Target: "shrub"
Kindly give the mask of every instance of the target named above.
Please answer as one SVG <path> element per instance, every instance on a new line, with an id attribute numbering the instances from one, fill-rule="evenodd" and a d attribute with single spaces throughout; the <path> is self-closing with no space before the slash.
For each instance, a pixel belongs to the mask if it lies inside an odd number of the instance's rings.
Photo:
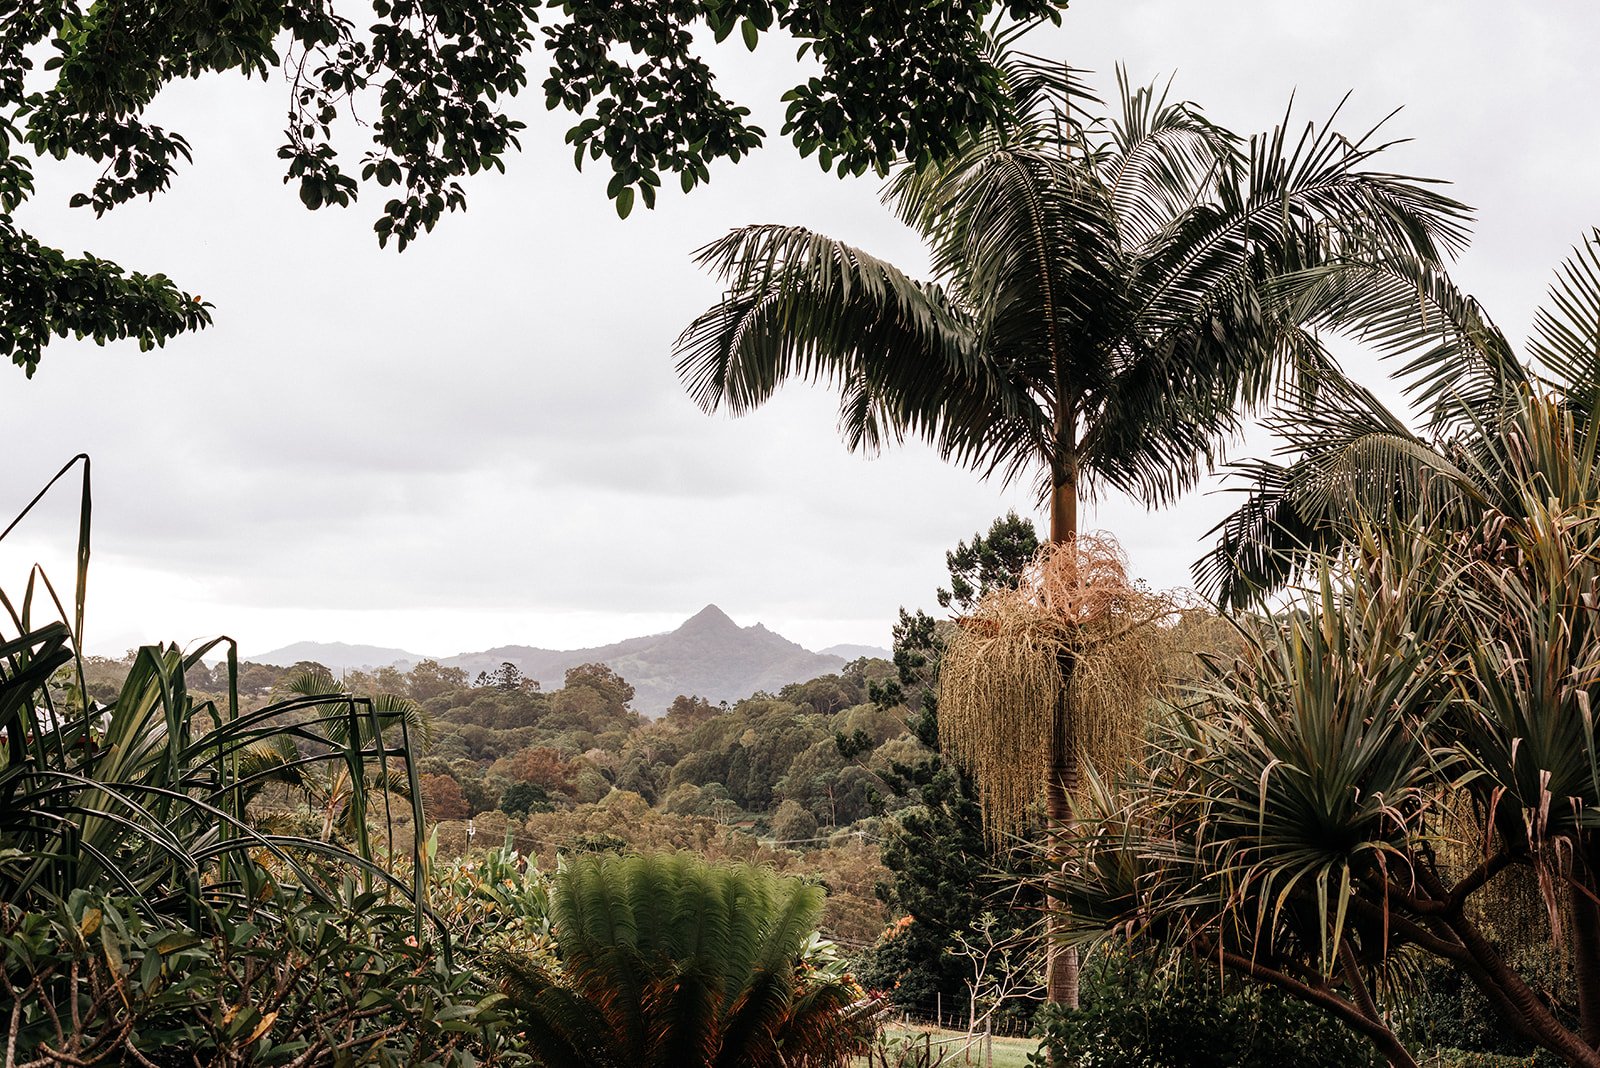
<path id="1" fill-rule="evenodd" d="M 1441 1048 L 1431 1052 L 1421 1059 L 1422 1068 L 1542 1068 L 1547 1065 L 1552 1066 L 1560 1063 L 1543 1052 L 1525 1057 L 1446 1048 Z"/>
<path id="2" fill-rule="evenodd" d="M 1536 1045 L 1507 1025 L 1486 995 L 1457 969 L 1437 964 L 1419 969 L 1418 980 L 1406 998 L 1404 1036 L 1412 1048 L 1438 1051 L 1428 1055 L 1427 1064 L 1432 1067 L 1437 1056 L 1444 1068 L 1527 1064 L 1538 1063 Z M 1519 970 L 1530 977 L 1558 1016 L 1570 1020 L 1576 996 L 1571 967 L 1563 961 L 1547 939 L 1524 935 L 1510 948 Z M 1561 1063 L 1546 1052 L 1542 1063 Z"/>
<path id="3" fill-rule="evenodd" d="M 525 817 L 531 812 L 541 812 L 552 811 L 554 807 L 550 802 L 548 794 L 544 787 L 534 783 L 524 782 L 514 782 L 502 792 L 500 800 L 500 810 L 510 816 Z"/>
<path id="4" fill-rule="evenodd" d="M 549 880 L 528 857 L 522 856 L 513 846 L 509 831 L 503 845 L 474 860 L 461 859 L 434 867 L 429 881 L 430 905 L 435 916 L 449 929 L 458 956 L 474 964 L 502 951 L 555 960 L 551 928 Z M 430 860 L 437 851 L 437 840 L 429 841 Z"/>
<path id="5" fill-rule="evenodd" d="M 790 799 L 786 799 L 779 804 L 772 818 L 771 829 L 773 837 L 781 843 L 806 843 L 817 837 L 818 825 L 816 818 L 800 804 Z"/>
<path id="6" fill-rule="evenodd" d="M 472 973 L 448 965 L 436 946 L 409 936 L 411 908 L 387 904 L 351 883 L 335 905 L 304 894 L 265 895 L 269 907 L 216 916 L 210 932 L 202 934 L 181 921 L 143 915 L 134 899 L 76 891 L 54 909 L 26 911 L 13 905 L 0 906 L 0 944 L 4 958 L 0 1011 L 18 1062 L 97 1063 L 117 1055 L 143 1063 L 256 1064 L 364 1063 L 382 1065 L 473 1064 L 469 1050 L 492 1051 L 498 1042 L 497 1018 L 477 1006 L 486 992 Z"/>
<path id="7" fill-rule="evenodd" d="M 1110 953 L 1086 963 L 1082 976 L 1082 1008 L 1075 1013 L 1046 1008 L 1040 1012 L 1041 1047 L 1033 1063 L 1068 1065 L 1078 1068 L 1280 1068 L 1286 1064 L 1303 1068 L 1375 1068 L 1383 1063 L 1366 1041 L 1323 1013 L 1274 990 L 1238 982 L 1225 986 L 1214 974 L 1193 965 L 1154 967 L 1145 959 Z"/>
<path id="8" fill-rule="evenodd" d="M 44 583 L 31 576 L 22 597 L 0 597 L 16 635 L 0 634 L 0 1005 L 7 1063 L 286 1063 L 464 1064 L 498 1048 L 493 1016 L 477 1004 L 487 992 L 476 973 L 453 967 L 446 939 L 436 939 L 416 895 L 424 869 L 409 846 L 398 848 L 394 807 L 420 825 L 420 792 L 410 743 L 425 722 L 409 701 L 325 693 L 326 674 L 301 673 L 288 700 L 241 712 L 234 653 L 220 670 L 223 693 L 209 700 L 197 693 L 218 683 L 201 660 L 219 641 L 186 653 L 171 645 L 138 649 L 109 707 L 92 699 L 80 646 L 89 553 L 89 485 L 85 462 L 72 619 L 41 623 Z M 263 812 L 264 791 L 290 783 L 306 787 L 316 806 Z M 382 864 L 384 857 L 409 851 L 410 885 Z"/>

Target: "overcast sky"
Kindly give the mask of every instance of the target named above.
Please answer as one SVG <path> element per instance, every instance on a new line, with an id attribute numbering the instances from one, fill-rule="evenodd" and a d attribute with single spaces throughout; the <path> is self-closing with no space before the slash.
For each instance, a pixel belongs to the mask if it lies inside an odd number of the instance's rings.
<path id="1" fill-rule="evenodd" d="M 64 204 L 94 173 L 84 165 L 40 166 L 40 195 L 18 215 L 46 241 L 166 274 L 216 304 L 214 327 L 154 351 L 56 342 L 33 380 L 1 367 L 0 416 L 17 451 L 0 478 L 0 510 L 10 515 L 75 451 L 94 456 L 95 517 L 87 644 L 96 653 L 229 633 L 248 655 L 297 640 L 371 642 L 439 656 L 508 642 L 569 649 L 671 628 L 708 602 L 815 648 L 843 641 L 885 645 L 898 606 L 933 608 L 946 550 L 1009 508 L 1037 515 L 1029 487 L 986 484 L 915 446 L 863 460 L 838 443 L 831 397 L 795 386 L 746 419 L 702 416 L 676 382 L 669 354 L 676 333 L 719 294 L 689 261 L 692 249 L 744 222 L 802 223 L 922 272 L 922 248 L 878 203 L 876 180 L 835 180 L 776 140 L 747 161 L 714 169 L 712 184 L 620 222 L 603 195 L 604 173 L 576 173 L 560 138 L 569 118 L 543 114 L 538 92 L 517 105 L 531 126 L 507 173 L 468 180 L 469 207 L 402 255 L 378 250 L 369 230 L 378 205 L 305 213 L 275 158 L 286 101 L 284 83 L 214 78 L 169 89 L 151 117 L 188 135 L 197 156 L 167 194 L 96 219 Z M 1105 95 L 1119 60 L 1141 81 L 1176 74 L 1173 91 L 1239 132 L 1270 127 L 1294 93 L 1300 119 L 1321 118 L 1351 89 L 1342 127 L 1355 133 L 1401 105 L 1389 132 L 1415 140 L 1392 153 L 1391 169 L 1453 180 L 1455 195 L 1478 208 L 1477 240 L 1456 274 L 1515 340 L 1523 336 L 1556 264 L 1600 215 L 1599 10 L 1583 0 L 1516 5 L 1475 0 L 1367 0 L 1324 5 L 1261 0 L 1076 0 L 1061 29 L 1036 32 L 1029 49 L 1089 69 Z M 1158 586 L 1182 585 L 1228 498 L 1203 492 L 1160 514 L 1116 498 L 1101 501 L 1086 523 L 1118 534 L 1139 573 Z M 76 501 L 69 491 L 0 546 L 0 581 L 13 590 L 36 559 L 68 587 Z M 798 76 L 789 45 L 767 40 L 754 55 L 719 47 L 711 61 L 770 133 L 782 126 L 777 97 Z"/>

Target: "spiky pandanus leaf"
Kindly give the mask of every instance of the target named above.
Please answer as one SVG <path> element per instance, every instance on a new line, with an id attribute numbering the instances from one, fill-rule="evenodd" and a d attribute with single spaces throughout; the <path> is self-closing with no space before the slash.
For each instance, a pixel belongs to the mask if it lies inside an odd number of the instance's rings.
<path id="1" fill-rule="evenodd" d="M 296 742 L 326 738 L 307 725 L 294 700 L 241 715 L 236 694 L 237 657 L 230 641 L 218 639 L 187 652 L 166 645 L 138 649 L 117 698 L 104 708 L 89 700 L 80 661 L 89 554 L 90 493 L 87 457 L 78 457 L 61 471 L 2 533 L 7 535 L 56 483 L 81 462 L 83 481 L 78 536 L 76 599 L 69 611 L 37 568 L 19 598 L 0 595 L 16 636 L 0 636 L 0 729 L 6 736 L 0 779 L 0 850 L 11 858 L 0 869 L 0 898 L 24 907 L 49 907 L 81 889 L 119 888 L 152 918 L 183 914 L 193 923 L 233 904 L 262 877 L 261 858 L 269 858 L 273 877 L 332 902 L 341 876 L 350 874 L 406 892 L 408 888 L 363 849 L 347 849 L 258 826 L 247 806 L 265 776 L 298 776 L 318 760 L 347 764 L 351 754 L 297 756 Z M 218 647 L 225 649 L 228 684 L 221 701 L 201 700 L 188 687 L 188 674 Z M 398 743 L 360 746 L 355 758 L 388 773 L 391 786 L 411 768 Z M 50 679 L 59 665 L 76 663 L 64 700 Z M 379 712 L 377 720 L 403 718 L 403 712 Z M 420 904 L 416 914 L 418 935 L 425 915 Z M 59 621 L 39 622 L 48 609 Z"/>
<path id="2" fill-rule="evenodd" d="M 1207 704 L 1183 713 L 1151 777 L 1126 784 L 1133 797 L 1091 815 L 1079 846 L 1085 853 L 1063 888 L 1086 939 L 1140 932 L 1284 987 L 1343 1015 L 1408 1064 L 1376 1003 L 1381 992 L 1406 983 L 1405 962 L 1424 952 L 1460 969 L 1522 1034 L 1577 1066 L 1600 1063 L 1600 879 L 1600 761 L 1592 716 L 1600 687 L 1600 424 L 1562 396 L 1525 385 L 1479 469 L 1492 473 L 1472 511 L 1372 514 L 1352 525 L 1354 537 L 1315 569 L 1318 582 L 1259 623 L 1246 656 L 1218 672 Z M 1545 999 L 1518 970 L 1528 941 L 1554 950 L 1569 978 Z M 1543 899 L 1529 910 L 1530 889 Z"/>

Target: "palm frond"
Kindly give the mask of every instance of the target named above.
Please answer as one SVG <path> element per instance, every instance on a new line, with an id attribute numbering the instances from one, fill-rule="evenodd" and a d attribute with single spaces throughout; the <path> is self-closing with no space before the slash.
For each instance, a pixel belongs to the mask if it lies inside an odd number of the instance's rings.
<path id="1" fill-rule="evenodd" d="M 1408 257 L 1371 261 L 1343 261 L 1290 272 L 1277 279 L 1272 287 L 1294 321 L 1352 337 L 1384 355 L 1407 358 L 1398 372 L 1412 401 L 1427 415 L 1427 432 L 1447 435 L 1474 420 L 1490 418 L 1514 405 L 1520 389 L 1530 381 L 1508 342 L 1474 298 L 1461 293 L 1442 268 Z"/>
<path id="2" fill-rule="evenodd" d="M 977 357 L 972 317 L 937 286 L 920 283 L 858 249 L 800 228 L 760 226 L 737 230 L 701 250 L 696 259 L 729 283 L 724 301 L 695 320 L 677 340 L 678 371 L 692 397 L 708 412 L 725 406 L 737 416 L 766 401 L 786 378 L 828 383 L 841 390 L 840 430 L 848 448 L 872 450 L 911 434 L 976 467 L 1003 462 L 1000 447 L 962 420 L 979 417 L 987 423 L 1027 417 L 1006 384 Z"/>
<path id="3" fill-rule="evenodd" d="M 1558 270 L 1547 297 L 1547 302 L 1536 314 L 1533 334 L 1527 346 L 1541 373 L 1541 380 L 1588 414 L 1594 412 L 1600 399 L 1600 230 L 1596 230 L 1575 248 Z"/>
<path id="4" fill-rule="evenodd" d="M 997 152 L 1007 150 L 1036 151 L 1055 154 L 1092 151 L 1086 132 L 1093 122 L 1086 106 L 1101 103 L 1091 88 L 1081 79 L 1084 72 L 1062 63 L 1016 51 L 1001 43 L 996 49 L 993 62 L 1005 80 L 1013 102 L 1012 115 L 990 127 L 974 133 L 949 159 L 931 161 L 922 167 L 903 166 L 885 184 L 881 198 L 904 224 L 925 235 L 941 230 L 941 220 L 957 207 L 959 192 L 973 169 L 983 166 Z"/>
<path id="5" fill-rule="evenodd" d="M 1099 162 L 1124 247 L 1132 251 L 1144 250 L 1174 223 L 1209 198 L 1228 164 L 1238 158 L 1239 144 L 1237 136 L 1208 121 L 1192 102 L 1169 102 L 1170 82 L 1158 90 L 1155 84 L 1133 88 L 1124 67 L 1118 65 L 1117 78 L 1122 111 L 1106 132 L 1109 143 Z"/>

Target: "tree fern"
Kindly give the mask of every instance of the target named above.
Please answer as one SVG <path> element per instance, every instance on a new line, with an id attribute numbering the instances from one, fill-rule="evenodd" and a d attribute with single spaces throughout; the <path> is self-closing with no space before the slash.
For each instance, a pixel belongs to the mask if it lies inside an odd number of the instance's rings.
<path id="1" fill-rule="evenodd" d="M 557 874 L 551 906 L 561 965 L 558 975 L 526 959 L 503 959 L 504 991 L 525 1025 L 529 1045 L 549 1062 L 583 1068 L 734 1066 L 749 1068 L 840 1065 L 858 1044 L 864 1010 L 853 987 L 828 976 L 808 976 L 802 957 L 821 911 L 821 890 L 755 867 L 709 865 L 689 855 L 576 857 Z"/>

